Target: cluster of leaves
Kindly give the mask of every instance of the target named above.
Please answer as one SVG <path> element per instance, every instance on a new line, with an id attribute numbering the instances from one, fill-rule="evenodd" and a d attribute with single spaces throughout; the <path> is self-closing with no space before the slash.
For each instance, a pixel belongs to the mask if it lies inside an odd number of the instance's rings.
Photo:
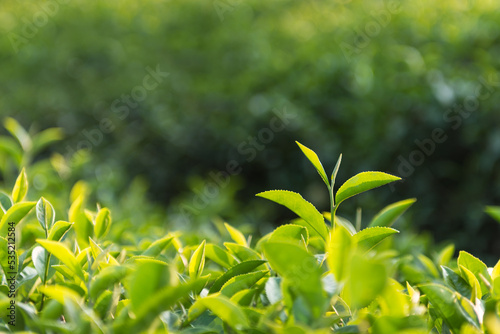
<path id="1" fill-rule="evenodd" d="M 354 224 L 336 214 L 339 206 L 350 197 L 400 179 L 382 172 L 363 172 L 349 179 L 335 191 L 334 187 L 341 156 L 329 179 L 316 153 L 299 143 L 301 149 L 317 170 L 330 194 L 331 212 L 320 212 L 297 193 L 281 190 L 266 191 L 257 195 L 285 206 L 297 214 L 298 218 L 266 235 L 255 243 L 236 228 L 226 223 L 224 227 L 231 240 L 220 245 L 206 240 L 199 242 L 184 238 L 179 232 L 171 232 L 153 242 L 118 245 L 107 238 L 112 225 L 111 210 L 100 206 L 94 211 L 85 208 L 87 193 L 79 182 L 71 191 L 67 220 L 57 220 L 52 204 L 43 197 L 37 201 L 27 201 L 28 181 L 23 168 L 10 194 L 0 193 L 0 263 L 3 271 L 0 288 L 0 329 L 7 331 L 25 331 L 47 333 L 223 333 L 450 333 L 498 333 L 500 329 L 500 262 L 492 269 L 468 252 L 462 252 L 453 260 L 454 246 L 446 247 L 432 259 L 421 254 L 417 256 L 401 256 L 390 245 L 390 237 L 398 232 L 392 225 L 416 200 L 409 199 L 387 206 L 371 220 L 366 228 L 362 228 L 360 219 Z M 16 305 L 18 313 L 14 325 L 7 318 L 10 303 L 7 273 L 15 272 Z M 9 241 L 5 238 L 14 226 L 16 231 L 15 269 L 6 251 Z M 491 207 L 487 210 L 493 217 L 500 218 L 500 208 Z"/>

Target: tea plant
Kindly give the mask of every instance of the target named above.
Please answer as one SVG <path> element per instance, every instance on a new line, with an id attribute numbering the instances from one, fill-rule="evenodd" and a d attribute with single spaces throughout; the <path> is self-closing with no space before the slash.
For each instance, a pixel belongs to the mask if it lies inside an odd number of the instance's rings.
<path id="1" fill-rule="evenodd" d="M 107 234 L 115 227 L 111 211 L 107 207 L 86 208 L 88 192 L 78 183 L 72 188 L 68 213 L 61 219 L 49 201 L 42 197 L 36 201 L 26 200 L 29 185 L 25 169 L 21 171 L 10 194 L 0 193 L 0 263 L 2 270 L 0 293 L 0 327 L 2 331 L 44 333 L 332 333 L 500 333 L 500 262 L 492 269 L 467 252 L 460 252 L 457 260 L 453 259 L 454 246 L 446 247 L 431 258 L 422 254 L 402 256 L 392 245 L 390 237 L 400 232 L 391 226 L 416 200 L 408 199 L 390 205 L 382 210 L 363 229 L 360 218 L 355 224 L 336 214 L 342 203 L 352 197 L 401 178 L 381 172 L 364 172 L 353 176 L 336 189 L 336 175 L 341 163 L 341 156 L 329 178 L 317 156 L 310 148 L 297 144 L 316 169 L 327 187 L 331 205 L 328 212 L 320 212 L 299 194 L 284 190 L 265 191 L 256 195 L 287 207 L 299 217 L 254 242 L 233 225 L 223 223 L 229 241 L 219 244 L 199 236 L 199 241 L 172 230 L 152 241 L 116 243 Z M 490 207 L 486 211 L 495 218 L 500 219 L 500 208 Z"/>

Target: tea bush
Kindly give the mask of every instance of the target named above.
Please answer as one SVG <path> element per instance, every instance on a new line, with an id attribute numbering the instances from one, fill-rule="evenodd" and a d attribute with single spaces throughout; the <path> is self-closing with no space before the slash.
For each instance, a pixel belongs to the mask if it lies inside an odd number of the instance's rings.
<path id="1" fill-rule="evenodd" d="M 155 201 L 169 203 L 186 189 L 185 173 L 201 176 L 223 168 L 233 158 L 246 165 L 241 177 L 246 181 L 237 198 L 251 204 L 250 208 L 225 205 L 224 210 L 252 215 L 260 206 L 251 196 L 273 182 L 273 187 L 299 189 L 316 204 L 316 182 L 304 168 L 291 144 L 294 138 L 320 149 L 326 163 L 332 164 L 339 149 L 349 154 L 344 166 L 353 173 L 371 168 L 404 176 L 406 181 L 398 185 L 398 191 L 363 200 L 363 210 L 374 214 L 383 201 L 396 201 L 401 195 L 420 198 L 414 224 L 431 231 L 439 239 L 453 238 L 461 247 L 487 254 L 499 254 L 500 250 L 494 236 L 500 229 L 481 214 L 483 203 L 500 203 L 500 190 L 490 185 L 499 181 L 500 138 L 498 106 L 500 102 L 500 51 L 499 44 L 500 3 L 494 0 L 437 2 L 432 0 L 410 1 L 374 0 L 340 1 L 247 1 L 226 0 L 198 1 L 122 0 L 118 2 L 46 0 L 43 4 L 25 0 L 2 0 L 0 30 L 5 38 L 0 39 L 0 88 L 3 93 L 0 105 L 2 116 L 17 113 L 19 122 L 27 127 L 35 121 L 41 129 L 59 124 L 67 137 L 54 149 L 73 163 L 72 152 L 91 146 L 94 170 L 81 170 L 80 179 L 99 178 L 100 189 L 91 195 L 107 202 L 111 192 L 124 193 L 130 179 L 142 174 L 149 182 Z M 268 143 L 250 144 L 248 137 L 256 137 L 283 108 L 290 114 L 289 124 Z M 147 98 L 127 101 L 135 87 L 140 94 L 144 78 L 159 66 L 159 71 L 171 73 L 153 90 L 146 90 Z M 436 128 L 445 131 L 435 146 L 427 143 Z M 345 203 L 353 213 L 358 202 Z M 297 173 L 306 173 L 307 177 L 297 178 Z M 255 222 L 265 220 L 257 215 Z"/>
<path id="2" fill-rule="evenodd" d="M 433 255 L 400 253 L 391 239 L 400 232 L 392 227 L 399 217 L 413 205 L 415 198 L 399 201 L 384 208 L 365 225 L 359 213 L 354 223 L 337 214 L 350 198 L 364 192 L 400 180 L 397 176 L 379 172 L 363 172 L 355 175 L 336 188 L 337 176 L 342 160 L 341 155 L 331 175 L 327 175 L 317 155 L 303 144 L 297 144 L 317 171 L 329 194 L 330 204 L 328 212 L 320 212 L 299 194 L 284 190 L 265 191 L 256 195 L 287 207 L 299 217 L 256 240 L 229 223 L 215 222 L 221 234 L 213 239 L 200 234 L 195 237 L 171 230 L 160 230 L 141 221 L 128 232 L 136 233 L 133 240 L 122 238 L 115 230 L 123 231 L 108 207 L 87 207 L 88 191 L 80 182 L 71 189 L 67 211 L 55 210 L 53 204 L 45 198 L 29 198 L 29 175 L 22 168 L 12 188 L 0 194 L 0 262 L 2 269 L 0 292 L 0 327 L 7 332 L 58 333 L 413 333 L 500 333 L 500 261 L 490 269 L 479 259 L 462 250 L 455 259 L 453 245 L 441 249 Z M 486 212 L 500 221 L 500 207 L 488 207 Z"/>

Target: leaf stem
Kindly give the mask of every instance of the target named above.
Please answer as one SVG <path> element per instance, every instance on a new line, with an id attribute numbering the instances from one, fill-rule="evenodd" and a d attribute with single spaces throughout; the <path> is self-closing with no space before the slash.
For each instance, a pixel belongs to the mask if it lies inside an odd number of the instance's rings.
<path id="1" fill-rule="evenodd" d="M 50 258 L 51 254 L 46 250 L 45 249 L 46 254 L 46 258 L 44 274 L 43 283 L 45 288 L 46 285 L 50 263 Z M 40 311 L 44 310 L 43 309 L 45 299 L 45 295 L 43 292 L 42 295 L 40 307 Z M 48 232 L 46 227 L 44 230 L 46 239 L 48 239 Z"/>

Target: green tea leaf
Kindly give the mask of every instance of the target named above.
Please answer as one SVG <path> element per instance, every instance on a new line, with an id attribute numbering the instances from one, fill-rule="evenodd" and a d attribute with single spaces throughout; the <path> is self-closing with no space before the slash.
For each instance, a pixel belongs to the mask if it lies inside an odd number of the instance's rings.
<path id="1" fill-rule="evenodd" d="M 192 321 L 195 317 L 201 314 L 200 309 L 208 309 L 223 321 L 236 330 L 243 330 L 251 326 L 245 314 L 239 306 L 222 295 L 216 294 L 198 299 L 192 307 L 193 309 L 188 315 L 188 321 Z"/>
<path id="2" fill-rule="evenodd" d="M 161 253 L 167 246 L 171 244 L 171 243 L 174 238 L 174 236 L 169 235 L 161 239 L 157 240 L 150 245 L 149 246 L 141 255 L 155 257 L 161 254 Z"/>
<path id="3" fill-rule="evenodd" d="M 1 218 L 6 211 L 13 205 L 12 201 L 9 196 L 5 192 L 1 191 L 0 192 L 0 207 L 1 205 L 0 218 Z"/>
<path id="4" fill-rule="evenodd" d="M 42 196 L 38 202 L 37 201 L 36 208 L 36 213 L 37 219 L 40 224 L 45 231 L 49 231 L 54 223 L 55 219 L 55 211 L 53 207 L 49 201 L 48 201 L 43 197 Z"/>
<path id="5" fill-rule="evenodd" d="M 154 294 L 144 302 L 140 308 L 135 310 L 136 316 L 135 321 L 128 325 L 127 328 L 120 332 L 124 333 L 137 333 L 141 331 L 138 329 L 149 327 L 155 318 L 161 313 L 169 309 L 174 305 L 178 303 L 181 303 L 188 298 L 191 292 L 200 290 L 206 283 L 206 279 L 202 278 L 197 278 L 199 279 L 192 280 L 184 284 L 166 287 L 160 291 L 154 291 Z M 145 278 L 144 284 L 149 284 L 146 276 Z"/>
<path id="6" fill-rule="evenodd" d="M 312 150 L 303 145 L 297 141 L 296 142 L 297 144 L 304 154 L 306 156 L 316 169 L 319 174 L 328 188 L 330 188 L 330 185 L 325 171 L 316 153 Z"/>
<path id="7" fill-rule="evenodd" d="M 54 142 L 63 139 L 64 136 L 62 128 L 49 128 L 33 136 L 33 146 L 32 150 L 33 154 L 35 154 L 42 150 L 49 145 Z"/>
<path id="8" fill-rule="evenodd" d="M 94 299 L 98 297 L 102 292 L 110 287 L 115 284 L 120 282 L 123 279 L 129 274 L 131 270 L 124 266 L 110 266 L 101 270 L 99 274 L 96 275 L 90 285 L 89 296 Z"/>
<path id="9" fill-rule="evenodd" d="M 266 275 L 270 271 L 258 271 L 236 276 L 233 277 L 226 282 L 223 286 L 220 291 L 221 294 L 227 297 L 232 297 L 236 293 L 241 290 L 250 288 Z"/>
<path id="10" fill-rule="evenodd" d="M 268 242 L 263 245 L 264 253 L 270 264 L 272 269 L 282 276 L 287 282 L 288 286 L 292 287 L 303 299 L 308 311 L 311 316 L 310 320 L 319 318 L 325 310 L 326 293 L 323 291 L 321 279 L 322 271 L 315 257 L 300 246 L 293 243 L 279 241 L 281 242 Z"/>
<path id="11" fill-rule="evenodd" d="M 269 239 L 269 241 L 295 241 L 303 244 L 303 239 L 307 245 L 309 238 L 308 230 L 303 226 L 292 224 L 287 224 L 278 227 L 274 230 Z"/>
<path id="12" fill-rule="evenodd" d="M 423 267 L 427 272 L 428 273 L 434 277 L 437 278 L 439 277 L 439 272 L 436 266 L 432 260 L 423 254 L 419 254 L 418 253 L 417 258 Z"/>
<path id="13" fill-rule="evenodd" d="M 349 280 L 346 283 L 344 288 L 342 297 L 351 305 L 351 308 L 359 309 L 368 306 L 378 295 L 382 293 L 387 282 L 387 272 L 384 264 L 376 260 L 359 255 L 355 255 L 352 259 L 350 266 Z"/>
<path id="14" fill-rule="evenodd" d="M 26 131 L 14 118 L 8 117 L 4 119 L 4 126 L 18 141 L 21 145 L 24 151 L 30 151 L 32 147 L 32 142 L 30 137 Z"/>
<path id="15" fill-rule="evenodd" d="M 493 268 L 491 275 L 492 280 L 494 280 L 498 277 L 500 277 L 500 259 Z"/>
<path id="16" fill-rule="evenodd" d="M 148 302 L 148 300 L 164 288 L 175 285 L 175 280 L 176 276 L 172 274 L 168 265 L 162 262 L 153 260 L 147 260 L 139 262 L 131 278 L 130 287 L 128 292 L 131 300 L 132 309 L 137 312 L 146 306 Z"/>
<path id="17" fill-rule="evenodd" d="M 258 253 L 254 250 L 248 247 L 247 247 L 234 243 L 225 242 L 224 245 L 229 251 L 232 254 L 241 261 L 257 260 L 261 260 L 262 259 L 259 253 Z"/>
<path id="18" fill-rule="evenodd" d="M 267 281 L 265 286 L 265 290 L 266 296 L 271 304 L 275 304 L 283 299 L 283 296 L 281 288 L 281 278 L 279 277 L 270 277 Z"/>
<path id="19" fill-rule="evenodd" d="M 341 226 L 345 228 L 351 235 L 353 235 L 357 233 L 356 229 L 349 220 L 337 215 L 335 215 L 335 219 L 334 220 L 335 226 Z M 331 213 L 327 216 L 331 217 Z"/>
<path id="20" fill-rule="evenodd" d="M 339 168 L 342 160 L 342 154 L 340 154 L 335 166 L 332 172 L 331 179 L 331 194 L 330 194 L 332 199 L 334 198 L 333 193 L 334 195 L 334 186 L 336 181 L 336 177 L 338 173 Z"/>
<path id="21" fill-rule="evenodd" d="M 21 168 L 23 157 L 23 150 L 19 145 L 13 138 L 2 136 L 0 136 L 0 153 L 3 152 L 5 153 L 12 158 L 17 167 Z"/>
<path id="22" fill-rule="evenodd" d="M 195 251 L 194 251 L 189 263 L 189 273 L 190 277 L 197 277 L 201 276 L 205 263 L 205 245 L 206 243 L 204 239 L 203 241 Z"/>
<path id="23" fill-rule="evenodd" d="M 461 265 L 459 267 L 460 271 L 462 274 L 462 276 L 471 288 L 472 288 L 471 293 L 471 298 L 470 296 L 471 301 L 475 301 L 477 297 L 479 300 L 482 296 L 481 287 L 478 280 L 472 272 L 468 269 Z"/>
<path id="24" fill-rule="evenodd" d="M 454 254 L 455 248 L 454 244 L 450 244 L 442 249 L 437 255 L 436 258 L 436 262 L 440 265 L 448 265 Z"/>
<path id="25" fill-rule="evenodd" d="M 367 228 L 355 234 L 354 238 L 359 247 L 368 251 L 374 247 L 384 239 L 394 234 L 398 233 L 400 232 L 396 230 L 388 227 L 370 227 L 372 228 Z"/>
<path id="26" fill-rule="evenodd" d="M 465 310 L 460 301 L 460 295 L 441 284 L 433 283 L 430 283 L 417 286 L 427 297 L 429 301 L 453 332 L 460 333 L 460 330 L 463 325 L 468 323 L 479 328 L 479 325 L 477 319 L 473 319 Z"/>
<path id="27" fill-rule="evenodd" d="M 470 254 L 464 251 L 460 251 L 459 256 L 457 261 L 458 265 L 466 268 L 472 272 L 480 283 L 481 289 L 483 295 L 489 292 L 488 288 L 480 276 L 483 276 L 491 285 L 492 281 L 486 265 L 482 261 Z"/>
<path id="28" fill-rule="evenodd" d="M 71 300 L 78 304 L 81 303 L 83 298 L 76 292 L 68 287 L 57 285 L 53 285 L 49 286 L 42 286 L 38 289 L 44 294 L 48 296 L 53 299 L 57 300 L 60 304 L 65 305 L 67 304 L 68 300 Z"/>
<path id="29" fill-rule="evenodd" d="M 291 210 L 308 223 L 308 227 L 315 231 L 326 241 L 328 237 L 328 229 L 326 225 L 322 214 L 310 203 L 303 198 L 300 194 L 289 191 L 281 190 L 275 190 L 273 191 L 268 191 L 257 194 L 256 196 L 262 197 L 268 199 L 284 206 Z"/>
<path id="30" fill-rule="evenodd" d="M 18 203 L 22 201 L 25 197 L 27 193 L 28 189 L 28 180 L 26 175 L 25 168 L 23 168 L 20 173 L 15 183 L 12 193 L 12 198 L 14 203 Z"/>
<path id="31" fill-rule="evenodd" d="M 33 249 L 32 254 L 32 258 L 33 264 L 43 284 L 53 276 L 56 270 L 51 266 L 49 253 L 41 246 L 38 246 Z"/>
<path id="32" fill-rule="evenodd" d="M 472 290 L 470 286 L 463 278 L 450 268 L 442 265 L 441 267 L 443 276 L 446 284 L 451 288 L 455 290 L 467 298 L 470 299 L 472 295 Z"/>
<path id="33" fill-rule="evenodd" d="M 215 244 L 207 243 L 205 247 L 205 256 L 216 263 L 225 268 L 229 268 L 237 264 L 238 260 L 231 254 Z"/>
<path id="34" fill-rule="evenodd" d="M 4 273 L 9 273 L 16 272 L 16 268 L 13 266 L 18 263 L 18 256 L 17 251 L 13 248 L 9 248 L 9 243 L 5 237 L 4 239 L 1 235 L 0 237 L 0 246 L 2 251 L 0 253 L 0 264 L 2 268 Z M 8 263 L 13 260 L 15 261 L 15 263 Z M 14 256 L 14 260 L 13 258 L 9 258 L 9 256 Z"/>
<path id="35" fill-rule="evenodd" d="M 65 221 L 57 221 L 51 228 L 48 236 L 48 240 L 56 241 L 60 241 L 68 231 L 69 231 L 73 224 Z"/>
<path id="36" fill-rule="evenodd" d="M 97 240 L 98 239 L 104 237 L 108 232 L 110 228 L 112 222 L 110 210 L 107 208 L 102 208 L 98 213 L 95 220 L 94 230 L 94 234 Z"/>
<path id="37" fill-rule="evenodd" d="M 7 211 L 2 217 L 0 221 L 0 235 L 7 235 L 7 228 L 9 222 L 13 222 L 17 225 L 29 212 L 34 206 L 35 206 L 36 202 L 21 202 L 15 204 L 9 209 Z"/>
<path id="38" fill-rule="evenodd" d="M 381 172 L 363 172 L 354 176 L 345 182 L 336 193 L 335 201 L 337 206 L 346 199 L 350 197 L 354 196 L 360 193 L 373 189 L 394 181 L 401 180 L 401 178 L 388 174 Z"/>
<path id="39" fill-rule="evenodd" d="M 259 290 L 253 289 L 244 289 L 235 293 L 230 299 L 232 302 L 237 304 L 241 306 L 250 306 L 254 297 L 258 291 Z"/>
<path id="40" fill-rule="evenodd" d="M 356 246 L 356 242 L 353 236 L 342 226 L 338 226 L 332 234 L 329 242 L 327 246 L 327 262 L 331 272 L 334 276 L 335 280 L 339 282 L 343 280 L 349 271 L 352 254 Z"/>
<path id="41" fill-rule="evenodd" d="M 49 240 L 37 239 L 36 241 L 46 249 L 50 253 L 58 259 L 77 275 L 80 279 L 84 280 L 84 276 L 81 267 L 73 253 L 63 244 L 59 242 Z"/>
<path id="42" fill-rule="evenodd" d="M 386 207 L 377 214 L 372 220 L 368 226 L 371 227 L 381 226 L 385 226 L 389 227 L 411 206 L 416 202 L 416 198 L 408 199 L 394 203 Z"/>
<path id="43" fill-rule="evenodd" d="M 226 228 L 230 235 L 233 240 L 238 244 L 244 246 L 248 246 L 247 243 L 246 239 L 242 233 L 237 229 L 230 225 L 226 223 L 224 223 L 225 228 Z"/>
<path id="44" fill-rule="evenodd" d="M 91 235 L 93 230 L 93 226 L 84 213 L 84 203 L 85 199 L 84 194 L 80 194 L 77 199 L 73 201 L 68 212 L 69 222 L 74 223 L 73 227 L 76 234 L 78 245 L 83 248 L 88 246 L 88 240 Z"/>
<path id="45" fill-rule="evenodd" d="M 488 206 L 485 208 L 485 212 L 498 222 L 500 222 L 500 207 L 498 206 Z"/>
<path id="46" fill-rule="evenodd" d="M 209 290 L 210 294 L 217 292 L 221 289 L 223 285 L 233 277 L 244 274 L 248 273 L 260 266 L 266 262 L 265 260 L 253 260 L 251 261 L 247 261 L 239 263 L 232 267 L 222 275 L 218 277 Z"/>

